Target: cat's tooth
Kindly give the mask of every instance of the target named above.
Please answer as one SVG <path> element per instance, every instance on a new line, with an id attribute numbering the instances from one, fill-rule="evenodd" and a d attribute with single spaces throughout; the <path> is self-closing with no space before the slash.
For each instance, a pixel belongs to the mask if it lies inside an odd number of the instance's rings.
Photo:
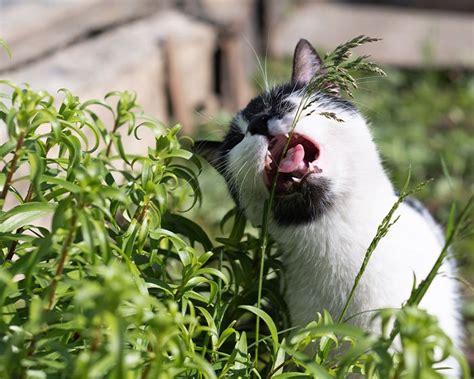
<path id="1" fill-rule="evenodd" d="M 314 170 L 315 172 L 314 167 L 312 162 L 308 162 L 308 170 L 314 172 Z"/>
<path id="2" fill-rule="evenodd" d="M 296 183 L 300 183 L 301 182 L 301 178 L 293 177 L 292 176 L 292 180 L 296 182 Z"/>
<path id="3" fill-rule="evenodd" d="M 273 161 L 271 156 L 272 155 L 267 153 L 265 160 L 265 167 L 269 168 L 270 167 L 272 162 L 273 162 Z"/>

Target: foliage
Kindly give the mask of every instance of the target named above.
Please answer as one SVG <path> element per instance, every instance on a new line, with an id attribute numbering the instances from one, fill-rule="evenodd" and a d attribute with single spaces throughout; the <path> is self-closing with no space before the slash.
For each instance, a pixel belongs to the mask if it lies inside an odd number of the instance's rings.
<path id="1" fill-rule="evenodd" d="M 359 56 L 355 59 L 351 59 L 353 49 L 362 45 L 379 41 L 378 39 L 360 35 L 347 42 L 337 46 L 335 50 L 326 54 L 323 63 L 321 73 L 317 73 L 310 82 L 307 87 L 306 91 L 308 95 L 320 91 L 336 92 L 334 93 L 342 92 L 346 93 L 349 97 L 353 97 L 352 88 L 357 89 L 357 80 L 352 73 L 362 72 L 385 76 L 385 72 L 373 62 L 367 61 L 368 56 Z"/>
<path id="2" fill-rule="evenodd" d="M 280 287 L 282 269 L 273 242 L 266 240 L 266 249 L 262 249 L 261 239 L 248 232 L 244 216 L 234 208 L 221 219 L 224 236 L 214 240 L 196 223 L 186 217 L 189 207 L 200 201 L 201 191 L 196 178 L 201 169 L 199 161 L 182 147 L 178 126 L 168 129 L 141 113 L 134 94 L 126 92 L 108 93 L 103 100 L 81 101 L 67 90 L 62 90 L 60 100 L 44 92 L 2 81 L 7 90 L 1 94 L 0 123 L 9 136 L 0 146 L 1 167 L 0 216 L 0 377 L 103 377 L 182 378 L 247 377 L 344 377 L 352 371 L 373 378 L 438 378 L 441 374 L 434 368 L 450 356 L 457 358 L 469 377 L 464 362 L 432 316 L 412 306 L 382 311 L 374 316 L 374 333 L 336 321 L 325 311 L 302 330 L 290 332 Z M 138 139 L 140 128 L 149 128 L 155 135 L 154 141 L 143 154 L 130 154 L 126 148 L 128 140 Z M 453 212 L 448 230 L 456 230 L 460 223 Z M 395 333 L 401 342 L 398 346 L 392 343 Z M 265 266 L 259 263 L 265 250 Z M 261 285 L 254 279 L 259 276 L 263 278 Z"/>

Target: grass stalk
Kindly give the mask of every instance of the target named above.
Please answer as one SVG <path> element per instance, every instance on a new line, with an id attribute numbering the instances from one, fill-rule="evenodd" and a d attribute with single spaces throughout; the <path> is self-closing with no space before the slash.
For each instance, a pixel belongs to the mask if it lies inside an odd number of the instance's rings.
<path id="1" fill-rule="evenodd" d="M 470 198 L 456 220 L 454 220 L 454 212 L 455 208 L 453 206 L 447 228 L 447 231 L 444 245 L 437 259 L 429 273 L 425 279 L 421 281 L 419 285 L 415 288 L 413 290 L 405 306 L 418 306 L 438 273 L 449 251 L 450 246 L 454 243 L 455 238 L 459 235 L 460 231 L 465 224 L 474 204 L 474 196 L 471 196 Z M 399 326 L 397 322 L 395 324 L 389 338 L 390 343 L 393 342 L 399 331 Z"/>
<path id="2" fill-rule="evenodd" d="M 398 198 L 382 221 L 378 227 L 375 235 L 366 251 L 362 264 L 356 276 L 352 287 L 341 312 L 337 320 L 338 323 L 342 322 L 352 301 L 358 286 L 370 260 L 381 239 L 385 237 L 389 230 L 398 220 L 399 216 L 392 221 L 393 215 L 405 198 L 414 193 L 419 191 L 427 182 L 423 182 L 414 189 L 412 190 L 407 190 L 410 181 L 411 173 L 409 173 L 405 185 Z"/>
<path id="3" fill-rule="evenodd" d="M 383 71 L 374 64 L 370 62 L 364 62 L 365 57 L 361 57 L 352 61 L 348 61 L 351 55 L 350 50 L 362 44 L 378 41 L 376 39 L 363 36 L 359 36 L 344 44 L 339 46 L 331 53 L 326 55 L 325 60 L 324 69 L 315 74 L 304 90 L 303 96 L 299 103 L 295 116 L 292 121 L 288 137 L 282 153 L 282 157 L 285 155 L 289 147 L 295 128 L 301 117 L 302 112 L 306 110 L 314 102 L 313 95 L 318 92 L 335 93 L 335 87 L 351 96 L 350 87 L 357 88 L 357 84 L 356 79 L 349 74 L 348 70 L 363 70 L 378 73 L 376 74 L 385 75 Z M 257 309 L 261 308 L 264 265 L 268 247 L 268 227 L 270 215 L 276 192 L 276 186 L 279 174 L 278 169 L 273 180 L 269 198 L 264 207 L 261 232 L 260 254 L 257 303 Z M 258 365 L 259 329 L 259 324 L 260 320 L 257 314 L 256 321 L 256 334 L 255 341 L 256 345 L 254 365 Z M 340 316 L 342 318 L 351 301 L 364 270 L 366 269 L 364 265 L 351 292 L 350 297 L 346 303 L 344 313 Z M 335 113 L 329 112 L 321 112 L 320 115 L 333 119 L 339 122 L 343 121 L 336 117 Z M 365 265 L 368 263 L 369 256 Z M 378 241 L 373 248 L 374 250 Z"/>
<path id="4" fill-rule="evenodd" d="M 338 323 L 342 322 L 352 301 L 361 279 L 373 254 L 375 250 L 382 238 L 386 235 L 390 228 L 398 219 L 398 216 L 392 223 L 391 220 L 393 215 L 404 198 L 406 196 L 400 196 L 396 203 L 392 207 L 379 226 L 378 225 L 377 231 L 368 248 L 365 253 L 363 261 L 359 270 L 354 280 L 353 285 L 348 296 L 341 312 L 337 320 Z"/>
<path id="5" fill-rule="evenodd" d="M 273 180 L 270 195 L 268 201 L 265 202 L 262 223 L 261 236 L 261 240 L 259 252 L 260 257 L 257 300 L 257 308 L 260 309 L 261 305 L 265 256 L 267 254 L 269 238 L 268 233 L 268 228 L 271 209 L 276 193 L 276 187 L 279 174 L 278 169 Z M 294 118 L 293 119 L 288 138 L 283 149 L 282 156 L 286 155 L 296 125 L 299 120 L 304 109 L 308 98 L 307 96 L 303 96 L 299 104 Z M 260 338 L 259 333 L 259 328 L 260 318 L 257 314 L 256 319 L 255 342 L 255 365 L 258 365 L 259 345 Z"/>
<path id="6" fill-rule="evenodd" d="M 456 222 L 451 218 L 448 228 L 448 234 L 447 232 L 445 243 L 439 256 L 428 275 L 414 291 L 408 300 L 406 304 L 410 306 L 419 304 L 433 281 L 449 251 L 449 247 L 453 244 L 454 240 L 459 234 L 460 230 L 464 224 L 471 211 L 471 209 L 474 203 L 474 196 L 471 197 L 461 212 Z"/>

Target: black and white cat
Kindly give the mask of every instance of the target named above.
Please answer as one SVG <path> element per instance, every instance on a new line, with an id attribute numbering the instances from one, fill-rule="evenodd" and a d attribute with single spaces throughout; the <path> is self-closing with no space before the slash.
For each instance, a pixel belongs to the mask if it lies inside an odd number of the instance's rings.
<path id="1" fill-rule="evenodd" d="M 232 195 L 252 224 L 261 225 L 264 202 L 268 199 L 272 181 L 279 170 L 275 199 L 271 212 L 269 231 L 283 253 L 282 257 L 286 270 L 287 288 L 286 299 L 294 325 L 302 325 L 314 319 L 317 312 L 327 309 L 335 318 L 339 315 L 363 260 L 364 255 L 381 221 L 397 199 L 393 186 L 383 168 L 380 157 L 366 121 L 353 104 L 339 97 L 321 93 L 315 94 L 311 109 L 297 121 L 286 155 L 282 158 L 282 152 L 305 87 L 314 75 L 322 72 L 321 59 L 308 41 L 300 40 L 295 50 L 291 82 L 274 88 L 253 99 L 231 122 L 230 129 L 222 142 L 201 141 L 196 144 L 196 150 L 202 155 L 225 177 Z M 419 281 L 426 276 L 437 258 L 444 243 L 442 233 L 428 212 L 415 200 L 406 200 L 395 213 L 401 217 L 378 246 L 364 274 L 347 315 L 387 307 L 400 307 L 409 296 L 412 289 L 414 274 Z M 458 289 L 453 262 L 448 259 L 420 305 L 438 318 L 441 326 L 459 348 L 461 344 L 462 331 L 460 321 Z M 366 327 L 373 314 L 365 312 L 354 318 L 352 322 Z M 342 122 L 323 116 L 322 112 L 333 112 Z"/>

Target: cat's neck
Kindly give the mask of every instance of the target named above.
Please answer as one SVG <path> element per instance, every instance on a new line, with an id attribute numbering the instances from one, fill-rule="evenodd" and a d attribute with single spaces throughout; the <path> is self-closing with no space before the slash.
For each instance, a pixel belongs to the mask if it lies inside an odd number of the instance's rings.
<path id="1" fill-rule="evenodd" d="M 350 251 L 355 260 L 360 261 L 360 256 L 368 246 L 376 232 L 377 228 L 396 200 L 392 185 L 380 166 L 376 173 L 365 180 L 358 180 L 345 195 L 335 201 L 329 209 L 315 221 L 306 225 L 284 226 L 271 225 L 271 233 L 289 260 L 302 260 L 308 262 L 318 260 L 327 255 L 332 256 L 339 254 L 346 254 Z"/>

